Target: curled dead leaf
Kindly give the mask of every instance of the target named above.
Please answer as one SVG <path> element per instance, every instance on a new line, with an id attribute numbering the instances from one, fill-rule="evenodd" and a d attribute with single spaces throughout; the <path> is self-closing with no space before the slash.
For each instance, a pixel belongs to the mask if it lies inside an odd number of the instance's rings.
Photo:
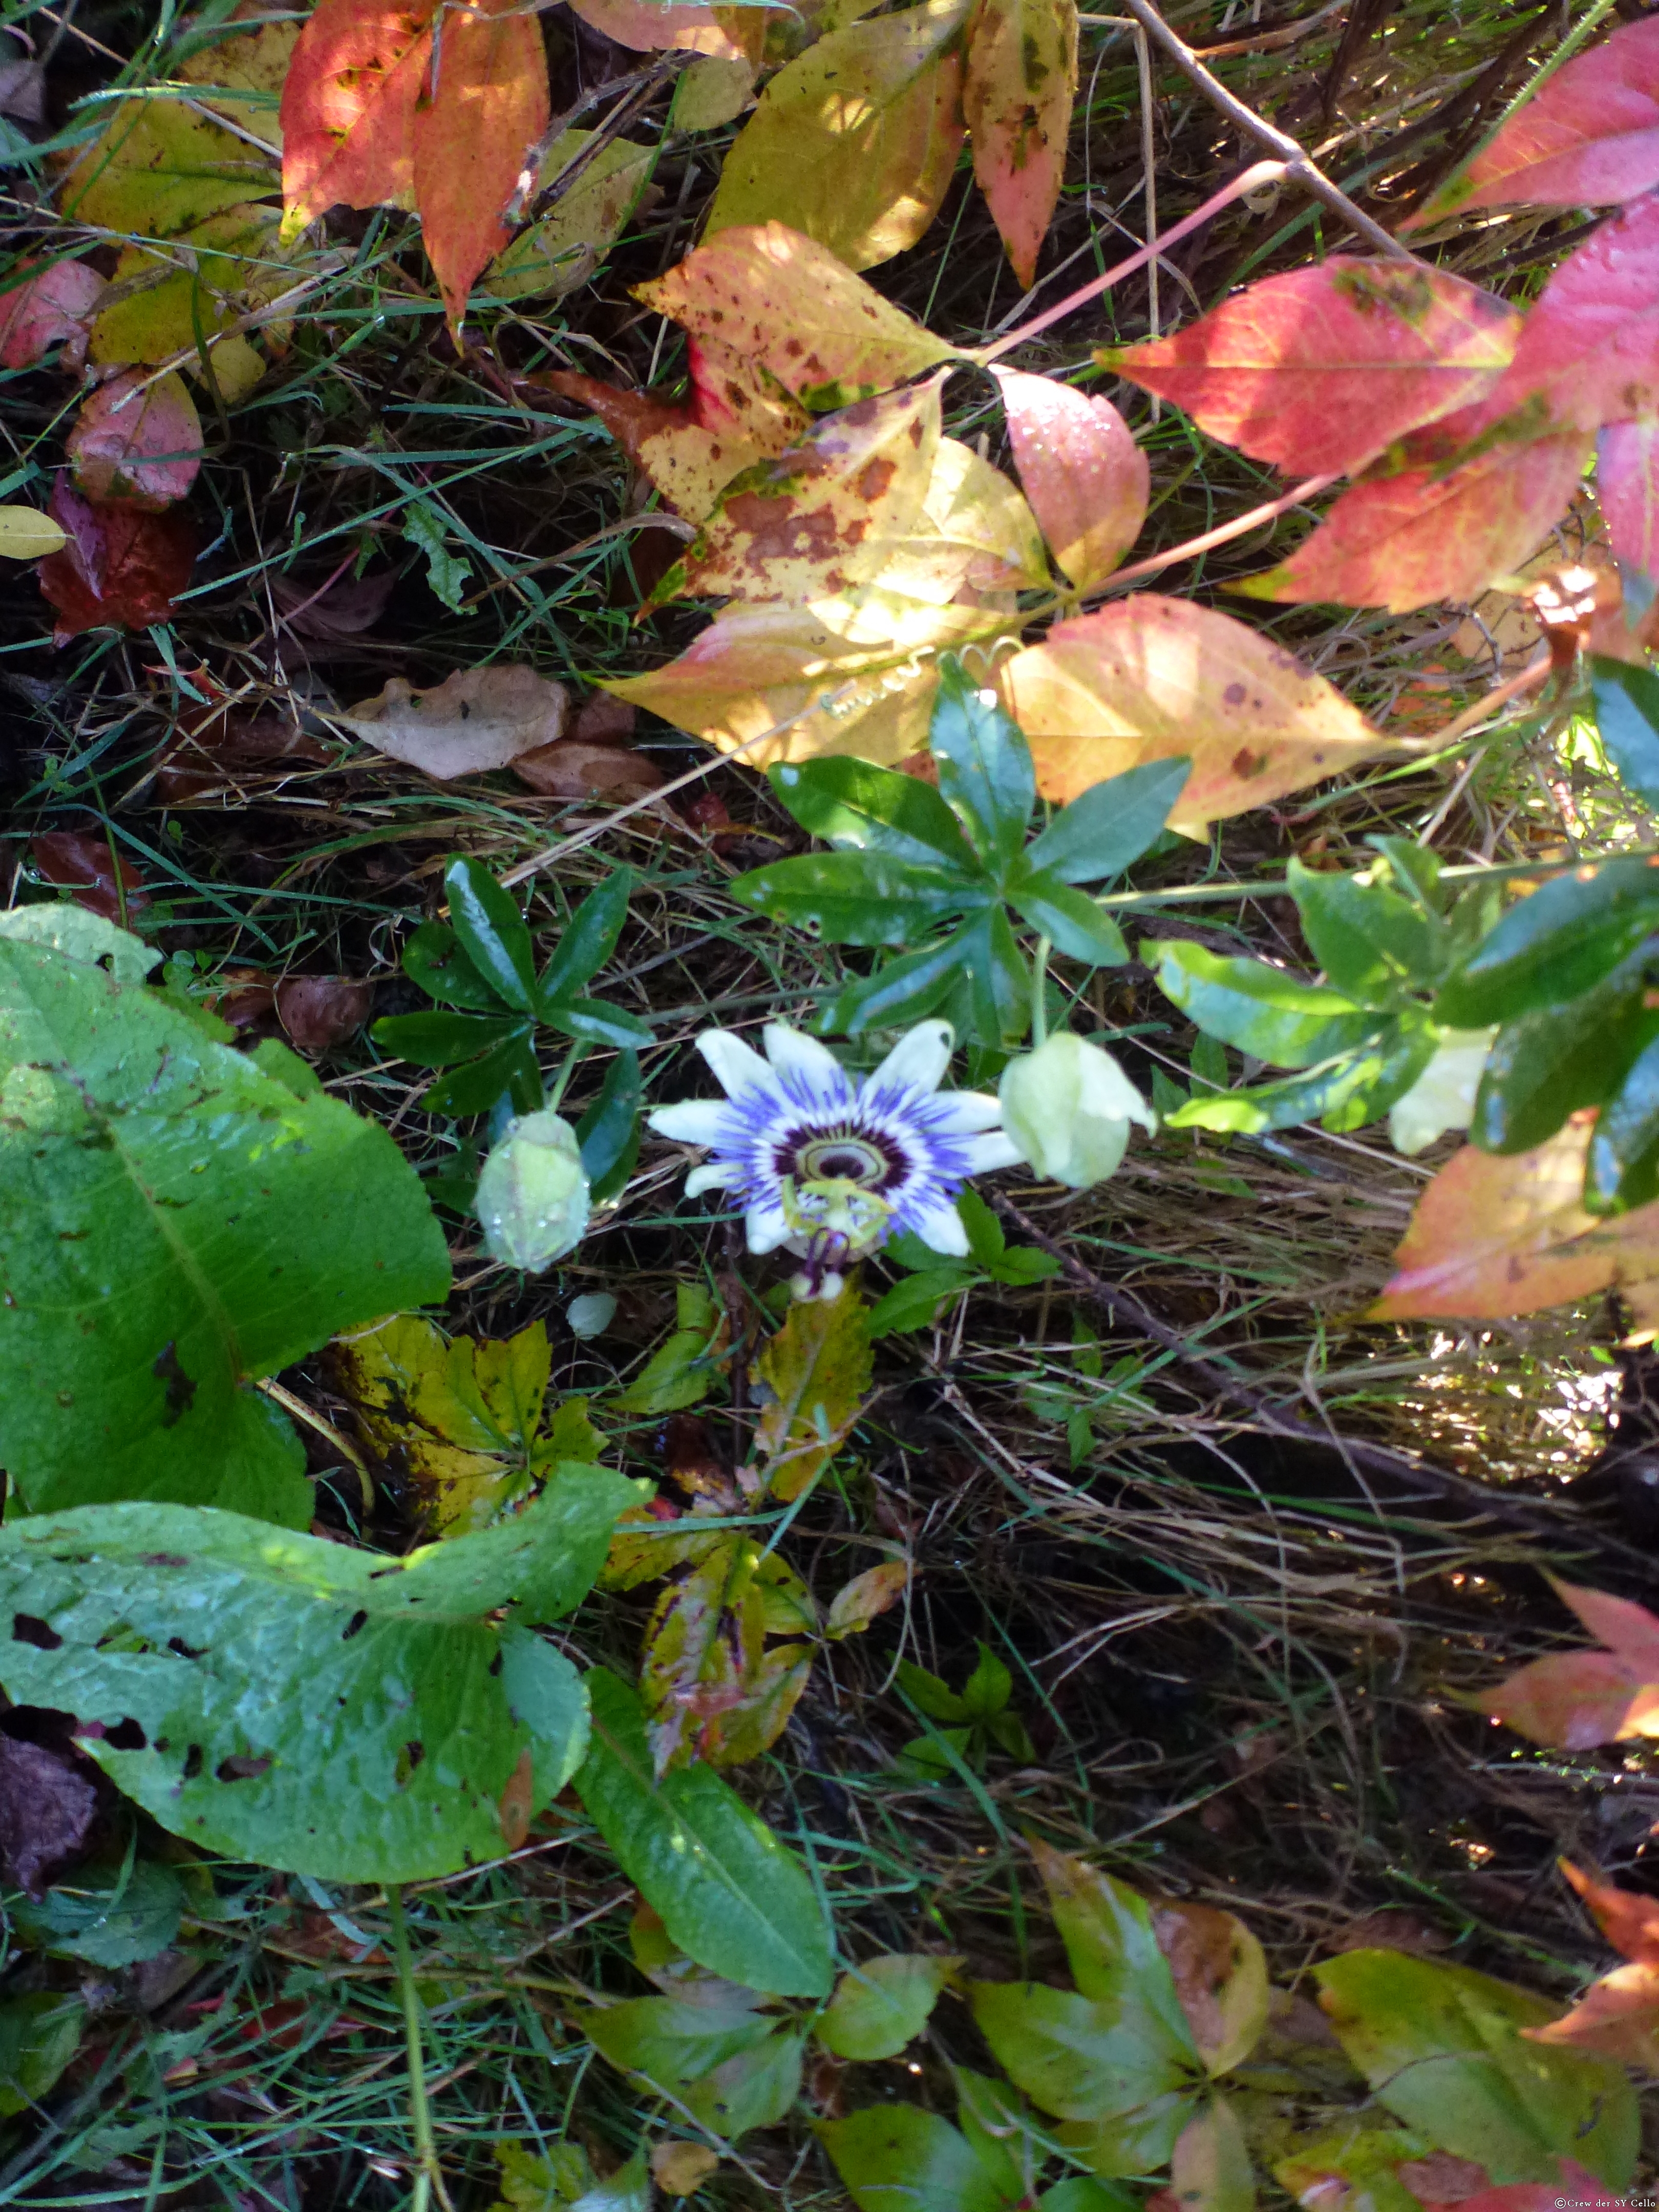
<path id="1" fill-rule="evenodd" d="M 374 993 L 369 982 L 340 978 L 289 976 L 275 986 L 275 1001 L 277 1016 L 291 1042 L 303 1054 L 324 1054 L 363 1025 L 372 1009 Z"/>
<path id="2" fill-rule="evenodd" d="M 514 774 L 531 788 L 545 796 L 568 800 L 595 799 L 617 804 L 646 796 L 661 787 L 664 779 L 653 765 L 642 756 L 619 746 L 581 743 L 572 738 L 541 746 L 518 756 L 511 763 Z"/>
<path id="3" fill-rule="evenodd" d="M 418 690 L 403 678 L 392 678 L 376 697 L 359 703 L 332 719 L 380 750 L 443 781 L 504 767 L 526 751 L 556 742 L 563 734 L 570 705 L 568 690 L 522 663 L 456 672 L 434 688 Z"/>
<path id="4" fill-rule="evenodd" d="M 74 830 L 41 832 L 30 840 L 29 856 L 40 880 L 67 893 L 76 903 L 117 922 L 149 905 L 149 896 L 138 871 L 114 852 L 106 837 Z"/>

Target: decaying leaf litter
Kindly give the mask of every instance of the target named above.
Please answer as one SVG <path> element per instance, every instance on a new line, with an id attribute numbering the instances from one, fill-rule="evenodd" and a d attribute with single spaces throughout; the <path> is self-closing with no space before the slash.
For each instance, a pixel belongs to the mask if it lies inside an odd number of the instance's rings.
<path id="1" fill-rule="evenodd" d="M 1417 1334 L 1353 1320 L 1376 1290 L 1424 1174 L 1368 1140 L 1297 1132 L 1230 1158 L 1231 1146 L 1175 1132 L 1138 1151 L 1104 1191 L 1060 1203 L 1015 1170 L 999 1187 L 1010 1243 L 1046 1237 L 1164 1324 L 1175 1349 L 1063 1273 L 1023 1288 L 983 1273 L 933 1334 L 877 1346 L 874 1395 L 833 1494 L 815 1493 L 781 1548 L 823 1605 L 859 1574 L 908 1564 L 900 1604 L 826 1647 L 771 1761 L 747 1770 L 769 1819 L 805 1843 L 868 1951 L 968 1956 L 972 1978 L 1065 1979 L 1046 1918 L 1036 1913 L 1026 1828 L 1085 1849 L 1092 1839 L 1145 1886 L 1243 1910 L 1283 1973 L 1311 1955 L 1379 1939 L 1568 1993 L 1603 1956 L 1552 1884 L 1559 1849 L 1628 1875 L 1654 1814 L 1640 1753 L 1578 1759 L 1492 1753 L 1486 1723 L 1460 1703 L 1537 1645 L 1540 1528 L 1576 1534 L 1581 1579 L 1637 1592 L 1639 1484 L 1580 1508 L 1565 1478 L 1589 1464 L 1617 1370 L 1614 1318 L 1595 1301 L 1566 1316 Z M 380 1016 L 425 1003 L 404 982 L 397 953 L 410 924 L 431 915 L 459 850 L 498 873 L 587 839 L 526 881 L 538 941 L 550 945 L 585 895 L 625 861 L 640 882 L 606 990 L 649 1024 L 653 1095 L 681 1095 L 689 1040 L 832 992 L 839 957 L 760 927 L 726 886 L 734 874 L 799 848 L 798 831 L 743 770 L 659 726 L 629 724 L 592 679 L 637 676 L 684 648 L 701 619 L 671 605 L 634 623 L 686 540 L 629 511 L 630 482 L 616 447 L 535 377 L 571 371 L 661 382 L 673 337 L 628 298 L 682 258 L 714 185 L 729 124 L 672 137 L 598 279 L 470 323 L 458 355 L 408 222 L 393 211 L 331 216 L 303 266 L 283 269 L 271 246 L 270 297 L 294 289 L 282 351 L 256 386 L 216 380 L 192 404 L 209 441 L 192 517 L 208 550 L 143 593 L 170 558 L 164 530 L 125 561 L 145 622 L 178 600 L 167 627 L 41 647 L 47 616 L 27 574 L 7 567 L 8 684 L 26 734 L 13 759 L 14 867 L 101 901 L 113 919 L 143 908 L 178 980 L 210 987 L 223 1016 L 317 1052 L 326 1088 L 388 1126 L 433 1176 L 456 1171 L 453 1142 L 419 1105 L 425 1078 L 380 1060 L 359 1024 L 319 1048 L 280 1011 L 296 983 L 368 984 Z M 44 2126 L 6 2143 L 9 2185 L 134 2187 L 308 2203 L 402 2201 L 411 2154 L 385 1901 L 317 1885 L 182 1871 L 160 1898 L 129 1898 L 179 1932 L 144 1964 L 33 1960 L 22 1969 L 52 2004 L 94 1984 L 106 2027 Z M 603 2166 L 639 2133 L 623 2075 L 595 2064 L 574 2026 L 594 1993 L 633 1995 L 632 1902 L 613 1862 L 541 1835 L 509 1867 L 411 1891 L 441 2154 L 453 2190 L 500 2188 L 495 2143 L 571 2131 Z M 649 1141 L 614 1224 L 556 1277 L 526 1285 L 491 1265 L 454 1217 L 461 1259 L 446 1326 L 481 1346 L 543 1322 L 551 1391 L 567 1406 L 632 1386 L 628 1468 L 741 1515 L 732 1486 L 761 1412 L 732 1333 L 753 1328 L 739 1243 L 678 1198 L 680 1156 Z M 1194 44 L 1243 45 L 1216 65 L 1353 190 L 1419 192 L 1437 182 L 1460 133 L 1520 88 L 1554 35 L 1546 11 L 1521 21 L 1475 9 L 1323 21 L 1291 46 L 1249 48 L 1258 26 L 1171 11 Z M 434 1486 L 529 1470 L 537 1423 L 457 1435 L 428 1400 L 422 1425 L 453 1455 L 434 1478 L 406 1438 L 387 1448 L 333 1357 L 285 1372 L 325 1520 L 400 1548 Z M 1376 721 L 1431 733 L 1514 653 L 1499 605 L 1399 617 L 1279 611 L 1273 634 L 1295 646 Z M 1139 78 L 1132 40 L 1084 29 L 1083 96 L 1045 266 L 1109 261 L 1144 223 Z M 485 664 L 531 662 L 548 687 L 526 768 L 450 781 L 390 765 L 368 737 L 366 706 L 429 701 Z M 1265 873 L 1293 851 L 1343 856 L 1370 830 L 1415 831 L 1449 796 L 1456 764 L 1363 768 L 1333 793 L 1224 824 L 1214 869 Z M 981 342 L 1007 322 L 1018 293 L 964 174 L 948 187 L 941 222 L 877 273 L 878 289 L 955 343 Z M 1615 800 L 1591 766 L 1522 750 L 1479 762 L 1451 805 L 1471 857 L 1528 858 L 1560 835 L 1562 805 L 1604 821 Z M 1278 479 L 1118 389 L 1151 463 L 1152 536 L 1176 544 L 1280 489 Z M 1173 248 L 1158 272 L 1165 323 L 1249 273 L 1295 266 L 1327 216 L 1292 191 Z M 902 1656 L 956 1692 L 994 1656 L 1026 1745 L 984 1741 L 963 1774 L 902 1755 L 920 1737 L 916 1700 L 898 1685 Z M 1243 158 L 1230 129 L 1176 77 L 1158 77 L 1155 167 L 1165 228 Z M 915 2093 L 914 2063 L 950 2110 L 945 2058 L 982 2063 L 967 2011 L 947 1999 L 930 2039 L 861 2077 L 813 2061 L 818 2111 Z M 840 2202 L 808 2134 L 751 2135 L 705 2185 L 704 2202 Z M 1096 973 L 1092 1010 L 1133 1034 L 1137 1073 L 1188 1084 L 1192 1038 L 1139 969 Z M 1492 1503 L 1256 1434 L 1250 1401 L 1383 1449 L 1417 1451 L 1451 1477 L 1503 1482 Z M 42 32 L 63 103 L 107 82 L 152 27 L 112 10 Z M 1157 934 L 1300 956 L 1288 902 L 1172 902 Z M 1523 300 L 1555 258 L 1569 219 L 1510 219 L 1447 263 Z M 641 58 L 559 11 L 549 24 L 561 113 L 611 76 L 646 77 Z M 583 1649 L 632 1678 L 653 1586 L 589 1601 Z M 647 1358 L 678 1338 L 715 1366 L 714 1395 L 679 1409 L 641 1386 Z M 17 451 L 48 453 L 69 387 L 20 374 L 7 391 Z M 1271 525 L 1205 557 L 1206 583 L 1260 570 L 1292 541 Z M 946 387 L 951 437 L 997 448 L 988 387 L 965 377 Z M 1144 279 L 1108 294 L 1088 342 L 1149 334 Z M 685 58 L 639 84 L 626 136 L 648 136 Z M 149 46 L 127 83 L 211 82 Z M 65 240 L 44 202 L 23 219 L 32 251 Z M 572 1298 L 616 1297 L 597 1334 L 572 1326 Z M 1182 1351 L 1223 1366 L 1245 1395 L 1222 1395 Z M 1063 323 L 1023 368 L 1070 360 Z M 594 839 L 616 797 L 653 802 Z"/>

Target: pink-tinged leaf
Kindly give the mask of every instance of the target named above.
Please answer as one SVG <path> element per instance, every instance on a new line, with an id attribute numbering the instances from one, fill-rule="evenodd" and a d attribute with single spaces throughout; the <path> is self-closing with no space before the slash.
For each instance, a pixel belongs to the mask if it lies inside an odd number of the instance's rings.
<path id="1" fill-rule="evenodd" d="M 458 334 L 473 281 L 512 234 L 501 218 L 532 149 L 546 128 L 550 116 L 549 82 L 539 18 L 523 11 L 520 0 L 471 0 L 470 6 L 450 10 L 433 58 L 430 96 L 416 106 L 413 131 L 414 184 L 426 251 L 438 281 L 452 334 Z"/>
<path id="2" fill-rule="evenodd" d="M 921 236 L 943 204 L 963 142 L 961 34 L 975 0 L 924 0 L 894 15 L 852 22 L 824 37 L 774 76 L 726 159 L 707 223 L 707 234 L 776 220 L 815 238 L 853 269 L 866 268 L 905 250 Z"/>
<path id="3" fill-rule="evenodd" d="M 85 400 L 65 445 L 79 489 L 94 502 L 127 501 L 155 510 L 172 503 L 187 493 L 199 469 L 202 448 L 201 423 L 190 393 L 179 375 L 172 373 L 150 381 L 150 372 L 135 368 L 96 388 Z"/>
<path id="4" fill-rule="evenodd" d="M 165 618 L 188 583 L 199 542 L 194 526 L 183 509 L 155 514 L 130 503 L 99 507 L 74 491 L 65 472 L 55 483 L 49 511 L 68 535 L 66 546 L 40 561 L 35 571 L 42 592 L 58 613 L 53 641 L 60 646 L 76 635 L 103 627 L 143 628 Z"/>
<path id="5" fill-rule="evenodd" d="M 1659 2072 L 1659 1966 L 1632 1963 L 1614 1970 L 1594 1983 L 1570 2013 L 1544 2027 L 1521 2031 L 1532 2041 L 1595 2054 L 1654 2072 Z M 1556 2207 L 1570 2200 L 1577 2209 L 1578 2200 L 1551 2199 Z"/>
<path id="6" fill-rule="evenodd" d="M 724 229 L 660 278 L 635 288 L 635 297 L 684 327 L 691 342 L 697 420 L 715 429 L 722 406 L 736 408 L 736 398 L 720 397 L 734 379 L 741 389 L 772 382 L 820 411 L 870 397 L 953 356 L 956 350 L 874 290 L 816 240 L 779 222 Z"/>
<path id="7" fill-rule="evenodd" d="M 1607 1941 L 1630 1961 L 1651 1966 L 1659 1966 L 1659 1899 L 1601 1882 L 1564 1859 L 1559 1863 L 1562 1874 L 1589 1909 Z M 1648 1615 L 1650 1634 L 1659 1639 L 1659 1621 Z"/>
<path id="8" fill-rule="evenodd" d="M 1644 1679 L 1659 1683 L 1659 1619 L 1640 1604 L 1583 1586 L 1571 1584 L 1557 1579 L 1553 1587 L 1588 1631 Z"/>
<path id="9" fill-rule="evenodd" d="M 82 260 L 64 260 L 43 268 L 0 296 L 0 365 L 16 370 L 33 366 L 53 344 L 64 345 L 59 365 L 69 370 L 77 369 L 85 359 L 92 308 L 105 288 L 105 281 Z M 38 265 L 25 263 L 13 275 Z"/>
<path id="10" fill-rule="evenodd" d="M 1578 1115 L 1540 1147 L 1504 1157 L 1466 1146 L 1441 1170 L 1423 1194 L 1395 1257 L 1397 1270 L 1369 1313 L 1371 1318 L 1509 1317 L 1577 1301 L 1617 1286 L 1642 1321 L 1654 1309 L 1659 1274 L 1659 1200 L 1613 1218 L 1590 1216 L 1580 1203 L 1592 1121 Z"/>
<path id="11" fill-rule="evenodd" d="M 1490 2185 L 1456 2197 L 1439 2197 L 1426 2192 L 1415 2178 L 1420 2169 L 1427 2169 L 1445 2154 L 1434 2154 L 1432 2159 L 1403 2162 L 1395 2172 L 1431 2212 L 1443 2205 L 1455 2204 L 1459 2212 L 1563 2212 L 1563 2207 L 1572 2207 L 1572 2212 L 1625 2212 L 1630 2203 L 1629 2196 L 1614 2196 L 1585 2169 L 1569 2159 L 1558 2160 L 1561 2178 L 1556 2182 Z M 1543 2037 L 1548 2031 L 1522 2030 L 1522 2034 Z"/>
<path id="12" fill-rule="evenodd" d="M 1061 187 L 1077 80 L 1079 27 L 1075 0 L 984 0 L 973 27 L 963 89 L 963 112 L 971 139 L 975 173 L 1021 286 L 1030 288 Z"/>
<path id="13" fill-rule="evenodd" d="M 1490 396 L 1494 413 L 1510 413 L 1530 403 L 1543 428 L 1597 429 L 1603 424 L 1659 413 L 1659 192 L 1656 191 L 1604 223 L 1557 269 L 1525 319 L 1512 362 Z"/>
<path id="14" fill-rule="evenodd" d="M 1404 228 L 1414 229 L 1455 212 L 1511 204 L 1569 208 L 1622 204 L 1659 185 L 1659 21 L 1650 20 L 1618 27 L 1602 44 L 1571 60 L 1496 134 L 1461 173 L 1438 190 Z"/>
<path id="15" fill-rule="evenodd" d="M 1399 614 L 1444 599 L 1474 599 L 1497 578 L 1515 570 L 1529 556 L 1572 501 L 1590 451 L 1590 433 L 1574 431 L 1522 445 L 1499 447 L 1443 474 L 1421 468 L 1362 483 L 1346 490 L 1289 561 L 1235 587 L 1255 598 L 1285 603 L 1378 605 Z"/>
<path id="16" fill-rule="evenodd" d="M 1019 482 L 1060 568 L 1081 592 L 1100 582 L 1116 568 L 1138 536 L 1147 510 L 1150 466 L 1116 409 L 1104 398 L 1090 397 L 1046 377 L 997 370 Z"/>
<path id="17" fill-rule="evenodd" d="M 1517 1671 L 1480 1699 L 1481 1711 L 1534 1741 L 1565 1750 L 1581 1750 L 1635 1737 L 1659 1734 L 1659 1685 L 1644 1684 L 1610 1652 L 1583 1651 L 1548 1656 Z"/>
<path id="18" fill-rule="evenodd" d="M 745 47 L 727 20 L 730 11 L 700 3 L 700 0 L 571 0 L 573 12 L 615 43 L 635 51 L 687 50 L 726 59 L 745 59 Z"/>
<path id="19" fill-rule="evenodd" d="M 1041 793 L 1058 804 L 1071 800 L 1097 782 L 1152 759 L 1188 757 L 1193 769 L 1170 821 L 1174 828 L 1195 833 L 1209 823 L 1270 802 L 1389 750 L 1389 744 L 1335 688 L 1270 639 L 1224 615 L 1192 603 L 1142 592 L 1085 617 L 1057 624 L 1043 641 L 1013 656 L 1000 672 L 1008 708 L 1030 741 Z"/>
<path id="20" fill-rule="evenodd" d="M 1413 264 L 1334 256 L 1321 265 L 1262 280 L 1171 337 L 1129 348 L 1103 349 L 1096 357 L 1116 373 L 1182 407 L 1210 434 L 1296 475 L 1354 471 L 1407 432 L 1470 403 L 1493 386 L 1515 353 L 1522 319 L 1514 309 L 1462 279 Z"/>
<path id="21" fill-rule="evenodd" d="M 413 207 L 415 113 L 431 54 L 434 0 L 321 0 L 301 32 L 283 87 L 280 112 L 283 146 L 284 239 L 293 237 L 316 216 L 338 203 L 362 209 L 381 204 Z M 452 25 L 464 20 L 458 11 L 449 18 Z"/>
<path id="22" fill-rule="evenodd" d="M 1597 495 L 1613 550 L 1617 557 L 1650 576 L 1659 576 L 1659 416 L 1650 413 L 1638 419 L 1606 425 L 1597 434 Z"/>

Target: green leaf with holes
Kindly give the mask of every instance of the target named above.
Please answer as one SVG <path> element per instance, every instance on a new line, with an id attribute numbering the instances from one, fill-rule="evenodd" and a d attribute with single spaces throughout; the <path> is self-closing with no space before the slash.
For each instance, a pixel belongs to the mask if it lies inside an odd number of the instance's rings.
<path id="1" fill-rule="evenodd" d="M 287 1422 L 254 1387 L 343 1330 L 448 1292 L 446 1243 L 417 1177 L 384 1131 L 314 1089 L 308 1096 L 214 1037 L 190 1011 L 133 978 L 146 950 L 124 932 L 43 939 L 34 908 L 0 917 L 0 1454 L 23 1504 L 36 1512 L 124 1497 L 216 1504 L 302 1528 L 312 1513 L 301 1449 Z"/>
<path id="2" fill-rule="evenodd" d="M 205 1849 L 333 1881 L 384 1882 L 434 1877 L 501 1855 L 516 1838 L 511 1819 L 544 1807 L 570 1778 L 587 1747 L 587 1698 L 574 1668 L 528 1626 L 566 1613 L 592 1584 L 620 1513 L 638 1502 L 641 1486 L 599 1467 L 563 1464 L 536 1504 L 500 1526 L 389 1559 L 210 1509 L 127 1503 L 27 1517 L 0 1528 L 0 1684 L 13 1700 L 75 1713 L 84 1747 L 123 1790 L 165 1828 Z"/>

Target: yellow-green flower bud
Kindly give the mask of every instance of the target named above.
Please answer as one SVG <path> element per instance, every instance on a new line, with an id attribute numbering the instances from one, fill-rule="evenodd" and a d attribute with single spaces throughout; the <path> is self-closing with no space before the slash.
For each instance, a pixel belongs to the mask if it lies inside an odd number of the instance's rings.
<path id="1" fill-rule="evenodd" d="M 1497 1030 L 1491 1028 L 1475 1031 L 1444 1030 L 1435 1054 L 1411 1088 L 1396 1101 L 1389 1111 L 1389 1134 L 1396 1151 L 1409 1157 L 1420 1152 L 1448 1130 L 1467 1128 L 1472 1118 L 1476 1094 Z"/>
<path id="2" fill-rule="evenodd" d="M 1111 1054 L 1067 1032 L 1060 1032 L 1030 1054 L 1014 1059 L 1003 1073 L 1000 1086 L 1002 1126 L 1027 1162 L 1040 1174 L 1079 1189 L 1110 1177 L 1122 1161 L 1132 1121 L 1154 1132 L 1158 1118 Z"/>
<path id="3" fill-rule="evenodd" d="M 587 1228 L 591 1196 L 574 1130 L 559 1115 L 544 1110 L 511 1121 L 486 1160 L 479 1176 L 475 1202 L 488 1250 L 495 1258 L 531 1273 L 541 1273 L 575 1246 Z"/>

